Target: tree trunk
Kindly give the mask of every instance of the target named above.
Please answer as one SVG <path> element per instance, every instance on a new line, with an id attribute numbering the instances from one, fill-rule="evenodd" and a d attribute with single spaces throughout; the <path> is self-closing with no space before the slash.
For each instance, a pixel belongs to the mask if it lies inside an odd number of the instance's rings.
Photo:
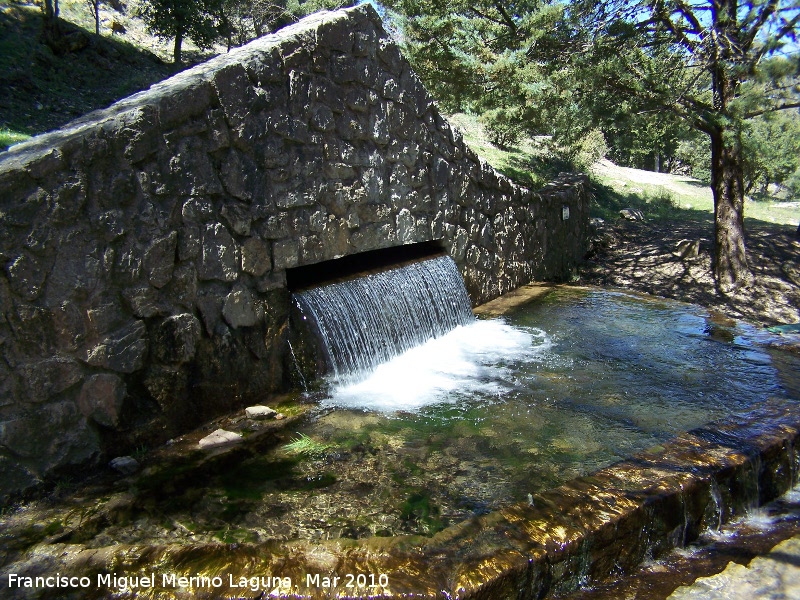
<path id="1" fill-rule="evenodd" d="M 58 0 L 44 0 L 43 11 L 43 18 L 42 41 L 57 53 L 60 53 L 60 45 L 62 34 L 59 24 L 58 13 L 59 13 Z"/>
<path id="2" fill-rule="evenodd" d="M 711 135 L 711 173 L 715 218 L 715 262 L 714 267 L 717 286 L 720 293 L 727 294 L 751 284 L 753 279 L 747 261 L 745 245 L 743 212 L 744 204 L 742 149 L 738 135 L 732 140 L 726 139 L 723 129 L 717 129 Z"/>
<path id="3" fill-rule="evenodd" d="M 96 35 L 100 36 L 100 17 L 99 12 L 100 4 L 100 0 L 94 0 L 93 2 L 94 6 L 94 10 L 95 24 Z"/>
<path id="4" fill-rule="evenodd" d="M 183 35 L 182 33 L 178 33 L 175 37 L 173 56 L 174 62 L 177 66 L 181 64 L 181 47 L 182 43 Z"/>

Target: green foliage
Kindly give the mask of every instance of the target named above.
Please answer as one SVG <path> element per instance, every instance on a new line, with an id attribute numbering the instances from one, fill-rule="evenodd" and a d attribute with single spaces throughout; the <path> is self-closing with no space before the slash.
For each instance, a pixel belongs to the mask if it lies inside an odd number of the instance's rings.
<path id="1" fill-rule="evenodd" d="M 745 189 L 747 193 L 764 195 L 767 191 L 767 187 L 771 184 L 785 185 L 796 188 L 796 182 L 800 168 L 800 114 L 796 111 L 787 111 L 779 113 L 767 113 L 743 124 L 743 140 L 745 160 L 744 168 Z"/>
<path id="2" fill-rule="evenodd" d="M 662 220 L 675 221 L 691 217 L 696 218 L 693 213 L 685 209 L 681 209 L 675 196 L 667 189 L 657 186 L 635 191 L 626 191 L 618 189 L 597 179 L 593 179 L 593 203 L 592 210 L 593 216 L 597 216 L 612 222 L 619 219 L 619 212 L 623 209 L 628 208 L 640 210 L 647 220 Z"/>
<path id="3" fill-rule="evenodd" d="M 48 537 L 54 535 L 63 531 L 64 527 L 63 523 L 59 520 L 54 520 L 49 523 L 45 526 L 43 530 L 43 534 Z"/>
<path id="4" fill-rule="evenodd" d="M 296 21 L 305 16 L 321 10 L 334 10 L 353 3 L 346 0 L 222 0 L 216 15 L 218 22 L 217 28 L 221 37 L 227 42 L 228 47 L 242 45 L 256 38 L 273 32 Z"/>
<path id="5" fill-rule="evenodd" d="M 322 457 L 333 447 L 329 444 L 327 444 L 315 440 L 303 434 L 297 433 L 298 437 L 294 438 L 292 442 L 284 446 L 284 450 L 290 454 L 299 455 L 304 457 L 313 459 Z"/>
<path id="6" fill-rule="evenodd" d="M 147 445 L 139 445 L 131 452 L 130 456 L 139 462 L 143 461 L 146 457 L 149 451 Z"/>
<path id="7" fill-rule="evenodd" d="M 508 108 L 502 107 L 500 108 L 490 109 L 483 113 L 480 118 L 481 123 L 487 132 L 492 143 L 502 149 L 507 149 L 516 146 L 525 133 L 523 124 L 521 121 L 521 110 L 517 107 Z"/>
<path id="8" fill-rule="evenodd" d="M 694 135 L 688 135 L 678 143 L 675 153 L 675 157 L 681 167 L 685 167 L 689 175 L 698 179 L 707 185 L 710 185 L 711 177 L 710 165 L 711 157 L 710 147 L 706 139 L 700 135 L 696 134 Z"/>
<path id="9" fill-rule="evenodd" d="M 570 170 L 572 167 L 567 158 L 554 154 L 553 149 L 542 140 L 537 140 L 526 137 L 518 141 L 516 147 L 504 149 L 492 143 L 489 135 L 479 118 L 473 115 L 458 113 L 448 117 L 450 123 L 462 131 L 466 143 L 496 169 L 519 184 L 533 189 L 537 189 L 560 172 Z"/>
<path id="10" fill-rule="evenodd" d="M 550 133 L 546 114 L 542 113 L 540 99 L 553 97 L 544 73 L 551 60 L 557 60 L 557 51 L 569 31 L 559 25 L 565 6 L 548 0 L 524 0 L 511 6 L 486 0 L 471 2 L 460 0 L 445 3 L 432 0 L 389 0 L 385 3 L 393 10 L 393 18 L 408 57 L 428 88 L 447 112 L 468 112 L 483 114 L 490 110 L 513 111 L 514 122 L 522 126 L 530 133 Z M 498 119 L 490 116 L 487 123 L 498 123 Z"/>
<path id="11" fill-rule="evenodd" d="M 13 145 L 29 139 L 31 136 L 21 132 L 13 131 L 6 127 L 0 127 L 0 151 L 6 150 L 8 148 Z"/>
<path id="12" fill-rule="evenodd" d="M 607 155 L 608 149 L 603 132 L 598 129 L 593 129 L 575 143 L 571 148 L 571 157 L 576 169 L 580 171 L 588 171 L 593 164 Z"/>
<path id="13" fill-rule="evenodd" d="M 442 3 L 432 0 L 388 0 L 404 17 L 398 20 L 411 59 L 435 95 L 477 113 L 517 106 L 530 133 L 549 133 L 561 148 L 575 149 L 578 158 L 584 139 L 590 140 L 579 162 L 587 162 L 594 151 L 602 150 L 592 130 L 601 130 L 615 160 L 636 166 L 655 165 L 676 152 L 682 134 L 690 129 L 705 134 L 715 152 L 709 165 L 717 210 L 715 270 L 720 292 L 751 282 L 744 245 L 742 181 L 769 177 L 765 164 L 748 167 L 743 139 L 748 132 L 747 121 L 766 113 L 800 106 L 800 50 L 794 32 L 800 20 L 798 0 L 701 0 L 690 4 L 676 0 L 576 0 L 568 5 L 552 0 L 523 0 L 509 5 L 485 0 Z M 791 165 L 784 164 L 780 175 L 790 179 Z"/>
<path id="14" fill-rule="evenodd" d="M 184 38 L 190 38 L 199 48 L 208 48 L 212 46 L 218 35 L 216 15 L 221 11 L 221 0 L 140 0 L 133 6 L 133 12 L 144 21 L 150 33 L 164 40 L 174 39 L 174 60 L 176 64 L 180 64 L 182 55 L 181 45 Z"/>
<path id="15" fill-rule="evenodd" d="M 774 113 L 767 113 L 746 121 L 742 122 L 743 166 L 743 177 L 745 192 L 752 196 L 762 197 L 767 194 L 767 188 L 772 184 L 784 186 L 793 194 L 797 190 L 796 183 L 800 166 L 800 114 L 796 111 L 782 111 Z M 688 168 L 688 173 L 707 184 L 711 181 L 710 163 L 711 153 L 706 137 L 696 132 L 687 132 L 675 150 L 675 157 L 680 163 Z"/>

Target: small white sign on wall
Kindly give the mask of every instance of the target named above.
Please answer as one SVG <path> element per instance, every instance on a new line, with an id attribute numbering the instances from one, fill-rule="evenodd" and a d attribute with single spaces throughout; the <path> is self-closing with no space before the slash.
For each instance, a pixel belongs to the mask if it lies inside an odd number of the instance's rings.
<path id="1" fill-rule="evenodd" d="M 569 219 L 570 215 L 570 211 L 569 206 L 562 206 L 562 220 L 565 221 Z"/>

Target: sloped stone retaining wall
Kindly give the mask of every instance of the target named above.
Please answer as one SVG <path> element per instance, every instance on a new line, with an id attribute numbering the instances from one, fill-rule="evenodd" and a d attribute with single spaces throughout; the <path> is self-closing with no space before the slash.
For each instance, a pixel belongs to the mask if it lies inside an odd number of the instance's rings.
<path id="1" fill-rule="evenodd" d="M 438 239 L 456 260 L 476 305 L 535 279 L 563 279 L 584 251 L 589 199 L 586 178 L 566 175 L 537 192 L 521 188 L 480 160 L 440 113 L 369 5 L 332 13 L 322 13 L 185 72 L 110 107 L 0 154 L 0 350 L 0 495 L 31 486 L 53 470 L 128 451 L 134 445 L 161 441 L 209 417 L 283 387 L 288 303 L 285 269 L 370 250 Z"/>

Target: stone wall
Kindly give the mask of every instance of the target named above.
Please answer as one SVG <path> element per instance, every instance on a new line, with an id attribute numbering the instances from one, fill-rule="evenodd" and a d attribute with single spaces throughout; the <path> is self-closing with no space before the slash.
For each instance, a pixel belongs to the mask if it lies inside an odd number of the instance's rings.
<path id="1" fill-rule="evenodd" d="M 374 249 L 440 239 L 459 265 L 474 303 L 480 303 L 534 279 L 562 279 L 582 255 L 588 216 L 588 187 L 585 177 L 566 175 L 537 193 L 517 186 L 477 157 L 442 116 L 369 5 L 332 13 L 322 13 L 185 72 L 110 107 L 0 154 L 0 305 L 0 495 L 34 485 L 50 472 L 126 452 L 136 445 L 157 443 L 210 417 L 283 388 L 288 304 L 286 269 Z"/>

